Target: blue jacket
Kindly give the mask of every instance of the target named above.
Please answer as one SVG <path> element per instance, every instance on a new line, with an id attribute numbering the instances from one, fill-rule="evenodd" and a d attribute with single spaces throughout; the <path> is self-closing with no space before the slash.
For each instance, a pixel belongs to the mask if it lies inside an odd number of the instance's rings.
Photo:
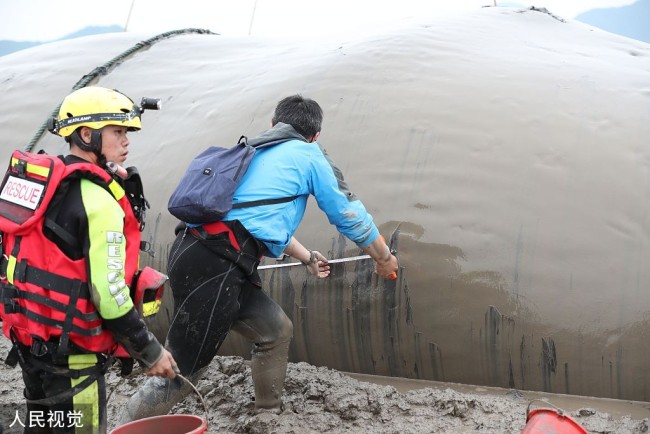
<path id="1" fill-rule="evenodd" d="M 301 195 L 291 202 L 235 209 L 231 210 L 223 220 L 239 220 L 254 237 L 265 244 L 268 249 L 267 256 L 278 257 L 282 254 L 303 218 L 309 196 L 314 196 L 320 209 L 327 215 L 329 222 L 335 226 L 339 232 L 360 246 L 367 246 L 379 236 L 379 231 L 361 201 L 349 191 L 341 172 L 328 157 L 325 151 L 317 142 L 309 143 L 289 125 L 280 123 L 249 141 L 251 145 L 286 139 L 286 141 L 274 146 L 259 148 L 256 153 L 246 173 L 238 185 L 234 197 L 234 203 Z"/>

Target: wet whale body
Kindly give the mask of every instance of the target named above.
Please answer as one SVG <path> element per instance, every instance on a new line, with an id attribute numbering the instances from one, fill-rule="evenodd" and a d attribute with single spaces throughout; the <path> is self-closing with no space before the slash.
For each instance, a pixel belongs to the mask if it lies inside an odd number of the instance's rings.
<path id="1" fill-rule="evenodd" d="M 397 251 L 402 267 L 396 282 L 378 279 L 367 259 L 336 264 L 328 280 L 315 280 L 301 267 L 270 267 L 262 270 L 265 286 L 295 322 L 290 359 L 345 371 L 601 397 L 648 400 L 650 392 L 646 370 L 650 347 L 650 250 L 649 246 L 650 134 L 650 46 L 535 10 L 484 8 L 471 13 L 442 18 L 433 17 L 349 39 L 278 40 L 228 37 L 207 32 L 186 32 L 141 45 L 151 35 L 111 34 L 52 43 L 0 57 L 0 156 L 5 162 L 11 151 L 29 146 L 55 154 L 67 151 L 61 139 L 38 131 L 46 119 L 80 78 L 93 71 L 89 83 L 116 88 L 131 96 L 161 97 L 163 110 L 143 114 L 143 131 L 132 135 L 128 163 L 139 167 L 151 206 L 143 236 L 155 249 L 155 257 L 144 255 L 142 260 L 164 271 L 176 221 L 166 210 L 167 200 L 191 157 L 210 145 L 234 144 L 241 135 L 253 136 L 268 127 L 274 104 L 285 95 L 298 92 L 318 100 L 326 114 L 320 141 L 342 170 L 352 191 L 362 198 L 386 238 Z M 359 255 L 359 248 L 337 234 L 312 202 L 297 237 L 307 246 L 339 259 Z M 219 353 L 248 356 L 249 344 L 231 335 Z"/>

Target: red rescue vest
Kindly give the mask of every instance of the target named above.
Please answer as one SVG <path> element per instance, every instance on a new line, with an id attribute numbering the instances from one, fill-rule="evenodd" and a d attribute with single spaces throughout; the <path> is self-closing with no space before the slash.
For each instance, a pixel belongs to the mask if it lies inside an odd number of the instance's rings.
<path id="1" fill-rule="evenodd" d="M 0 187 L 0 229 L 4 256 L 1 280 L 0 314 L 3 320 L 3 332 L 8 337 L 15 336 L 23 345 L 31 345 L 36 338 L 46 341 L 59 337 L 59 348 L 66 352 L 69 340 L 77 346 L 92 352 L 111 352 L 117 345 L 110 332 L 102 328 L 102 321 L 90 297 L 86 259 L 72 260 L 65 255 L 56 244 L 45 236 L 43 230 L 46 223 L 46 212 L 57 189 L 65 179 L 72 176 L 88 179 L 109 191 L 125 213 L 123 233 L 126 241 L 125 281 L 130 288 L 139 265 L 140 236 L 140 224 L 123 189 L 106 171 L 91 163 L 75 163 L 67 165 L 58 157 L 45 154 L 35 154 L 14 150 L 9 167 Z"/>

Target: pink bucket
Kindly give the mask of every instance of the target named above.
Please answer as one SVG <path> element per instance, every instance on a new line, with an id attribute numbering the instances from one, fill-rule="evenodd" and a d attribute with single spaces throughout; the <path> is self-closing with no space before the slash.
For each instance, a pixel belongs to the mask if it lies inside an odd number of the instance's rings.
<path id="1" fill-rule="evenodd" d="M 563 414 L 562 410 L 556 409 L 541 408 L 530 411 L 530 403 L 527 412 L 527 423 L 521 434 L 588 434 L 588 431 L 572 418 Z"/>
<path id="2" fill-rule="evenodd" d="M 116 428 L 109 433 L 111 434 L 198 434 L 207 432 L 207 419 L 199 416 L 183 414 L 156 416 L 133 421 Z"/>

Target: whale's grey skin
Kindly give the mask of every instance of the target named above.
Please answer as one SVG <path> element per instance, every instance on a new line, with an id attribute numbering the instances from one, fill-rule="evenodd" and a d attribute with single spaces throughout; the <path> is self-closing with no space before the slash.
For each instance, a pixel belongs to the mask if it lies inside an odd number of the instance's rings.
<path id="1" fill-rule="evenodd" d="M 176 221 L 166 210 L 167 199 L 191 158 L 209 145 L 233 145 L 241 135 L 253 136 L 267 128 L 277 100 L 297 92 L 319 101 L 326 113 L 320 142 L 341 169 L 352 191 L 362 199 L 385 237 L 397 251 L 402 268 L 396 281 L 380 280 L 369 260 L 333 265 L 331 277 L 318 281 L 302 267 L 284 267 L 262 271 L 265 287 L 294 320 L 295 332 L 289 359 L 345 371 L 592 396 L 642 400 L 650 399 L 647 362 L 650 358 L 650 241 L 648 237 L 650 174 L 650 46 L 537 11 L 487 8 L 453 18 L 436 18 L 350 40 L 310 39 L 275 40 L 190 33 L 165 38 L 126 56 L 89 83 L 118 89 L 136 100 L 143 96 L 162 98 L 162 110 L 143 113 L 143 131 L 132 133 L 128 163 L 139 168 L 151 206 L 143 236 L 154 247 L 155 257 L 144 254 L 141 261 L 164 271 Z M 5 162 L 13 149 L 25 149 L 51 113 L 80 78 L 151 36 L 124 32 L 57 42 L 0 57 L 0 156 Z M 312 200 L 297 236 L 302 243 L 335 259 L 357 255 L 360 249 L 334 231 Z M 46 132 L 31 149 L 57 154 L 68 151 L 63 140 Z M 231 334 L 219 353 L 249 356 L 250 345 Z"/>

